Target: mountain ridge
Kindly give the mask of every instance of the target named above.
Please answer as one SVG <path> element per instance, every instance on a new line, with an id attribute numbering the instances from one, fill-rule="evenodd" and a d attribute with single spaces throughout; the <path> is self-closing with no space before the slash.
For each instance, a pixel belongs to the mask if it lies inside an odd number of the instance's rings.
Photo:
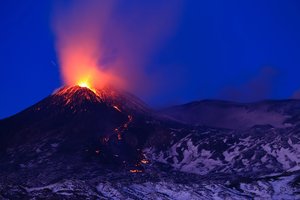
<path id="1" fill-rule="evenodd" d="M 201 114 L 206 117 L 212 114 L 224 121 L 224 117 L 237 114 L 232 111 L 232 106 L 236 109 L 243 109 L 243 115 L 263 112 L 267 119 L 275 113 L 288 116 L 283 122 L 290 124 L 279 127 L 271 125 L 261 118 L 255 118 L 251 127 L 243 125 L 242 129 L 211 126 L 209 124 L 185 123 L 164 112 L 154 112 L 132 95 L 110 88 L 95 91 L 77 86 L 60 88 L 51 95 L 25 110 L 0 122 L 0 199 L 23 198 L 68 199 L 155 199 L 159 198 L 176 199 L 212 199 L 216 198 L 243 199 L 269 197 L 283 197 L 292 199 L 300 193 L 300 143 L 299 108 L 298 104 L 264 102 L 262 108 L 259 103 L 248 107 L 230 104 L 230 109 L 226 111 L 228 104 L 221 106 L 224 116 L 215 111 L 215 102 L 209 104 L 213 109 L 202 113 L 197 110 L 198 103 L 192 105 L 192 113 L 197 117 Z M 239 120 L 230 120 L 229 124 L 238 124 Z M 183 113 L 190 109 L 183 106 Z M 208 108 L 207 103 L 200 108 Z"/>

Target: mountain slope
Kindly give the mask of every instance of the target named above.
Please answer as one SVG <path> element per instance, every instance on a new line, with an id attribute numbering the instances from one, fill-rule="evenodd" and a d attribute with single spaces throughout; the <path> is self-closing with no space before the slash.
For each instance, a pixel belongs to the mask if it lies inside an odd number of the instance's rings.
<path id="1" fill-rule="evenodd" d="M 0 121 L 0 199 L 154 199 L 250 199 L 254 198 L 279 199 L 298 199 L 300 190 L 300 145 L 299 106 L 297 100 L 263 102 L 252 104 L 238 104 L 226 102 L 200 102 L 175 107 L 176 115 L 182 112 L 181 119 L 169 114 L 174 108 L 164 110 L 162 114 L 154 112 L 134 96 L 114 88 L 106 88 L 94 91 L 78 86 L 61 88 L 45 99 L 25 110 L 9 118 Z M 247 116 L 243 119 L 253 119 L 247 123 L 240 119 L 240 115 Z M 221 120 L 215 121 L 211 116 L 215 115 Z M 280 120 L 274 123 L 273 116 L 277 119 L 280 115 Z M 188 119 L 192 114 L 195 121 Z M 196 124 L 200 118 L 201 126 Z"/>
<path id="2" fill-rule="evenodd" d="M 171 117 L 174 119 L 184 123 L 202 125 L 223 128 L 244 130 L 256 125 L 270 125 L 277 128 L 281 128 L 288 127 L 295 120 L 299 120 L 300 106 L 300 100 L 282 100 L 264 101 L 253 103 L 238 103 L 226 101 L 214 100 L 204 100 L 202 101 L 198 101 L 176 106 L 170 107 L 160 111 L 161 113 Z"/>
<path id="3" fill-rule="evenodd" d="M 0 122 L 0 140 L 2 152 L 15 148 L 14 151 L 22 155 L 22 159 L 30 157 L 33 147 L 37 147 L 45 145 L 56 146 L 57 151 L 65 156 L 68 155 L 73 156 L 77 154 L 88 153 L 97 155 L 104 162 L 109 162 L 113 161 L 118 163 L 129 162 L 133 163 L 137 162 L 141 154 L 138 149 L 141 149 L 147 137 L 147 131 L 143 134 L 138 133 L 134 129 L 130 131 L 132 124 L 137 124 L 134 128 L 147 126 L 144 122 L 146 118 L 152 119 L 151 111 L 147 108 L 137 99 L 129 95 L 110 88 L 99 90 L 95 93 L 87 88 L 82 88 L 78 86 L 62 88 L 40 102 L 16 115 L 1 121 Z M 130 134 L 123 134 L 128 131 Z M 43 141 L 46 141 L 44 145 Z"/>

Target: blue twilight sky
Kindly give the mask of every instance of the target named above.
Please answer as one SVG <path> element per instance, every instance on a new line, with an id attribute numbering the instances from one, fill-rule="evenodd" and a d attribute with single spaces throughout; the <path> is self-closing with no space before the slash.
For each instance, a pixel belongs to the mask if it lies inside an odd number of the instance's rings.
<path id="1" fill-rule="evenodd" d="M 170 104 L 183 103 L 194 100 L 212 98 L 216 98 L 240 101 L 253 101 L 272 98 L 291 98 L 300 88 L 300 2 L 296 0 L 257 0 L 234 1 L 228 0 L 213 0 L 207 1 L 196 0 L 192 1 L 184 1 L 181 6 L 180 14 L 176 21 L 176 29 L 164 41 L 160 48 L 155 50 L 151 56 L 150 70 L 172 71 L 172 76 L 163 77 L 166 83 L 173 86 L 142 99 L 154 107 L 159 107 Z M 16 113 L 35 103 L 50 94 L 57 88 L 62 85 L 55 48 L 54 36 L 51 26 L 51 22 L 53 15 L 53 1 L 49 0 L 1 0 L 0 5 L 0 62 L 0 119 Z"/>

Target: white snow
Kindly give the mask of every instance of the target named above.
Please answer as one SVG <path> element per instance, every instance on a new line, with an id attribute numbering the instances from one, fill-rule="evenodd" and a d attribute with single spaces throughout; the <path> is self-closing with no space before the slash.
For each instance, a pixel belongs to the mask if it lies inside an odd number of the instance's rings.
<path id="1" fill-rule="evenodd" d="M 224 152 L 223 153 L 223 154 L 225 158 L 225 159 L 227 162 L 231 162 L 232 160 L 238 156 L 239 156 L 240 152 L 239 151 L 239 147 L 234 147 L 233 151 L 231 148 L 229 152 L 228 150 Z"/>

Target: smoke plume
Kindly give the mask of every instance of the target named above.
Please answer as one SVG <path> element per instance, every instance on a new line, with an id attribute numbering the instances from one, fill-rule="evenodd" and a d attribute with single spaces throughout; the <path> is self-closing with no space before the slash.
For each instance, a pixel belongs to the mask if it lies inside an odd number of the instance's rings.
<path id="1" fill-rule="evenodd" d="M 263 67 L 256 76 L 251 79 L 238 87 L 227 87 L 223 92 L 221 98 L 229 100 L 232 100 L 242 102 L 248 102 L 261 100 L 265 99 L 270 98 L 274 89 L 274 83 L 276 79 L 278 74 L 276 70 L 274 68 L 268 67 Z"/>
<path id="2" fill-rule="evenodd" d="M 139 93 L 143 90 L 155 89 L 159 85 L 151 84 L 156 81 L 151 80 L 151 76 L 147 75 L 147 65 L 153 52 L 158 49 L 163 42 L 172 32 L 175 27 L 175 20 L 179 10 L 179 1 L 150 1 L 147 3 L 143 1 L 116 1 L 112 0 L 108 1 L 96 0 L 77 0 L 66 2 L 60 2 L 56 5 L 55 9 L 53 25 L 56 38 L 56 45 L 61 69 L 62 79 L 66 85 L 74 85 L 84 81 L 89 82 L 93 87 L 100 88 L 107 84 L 111 85 L 115 85 L 131 91 Z"/>

